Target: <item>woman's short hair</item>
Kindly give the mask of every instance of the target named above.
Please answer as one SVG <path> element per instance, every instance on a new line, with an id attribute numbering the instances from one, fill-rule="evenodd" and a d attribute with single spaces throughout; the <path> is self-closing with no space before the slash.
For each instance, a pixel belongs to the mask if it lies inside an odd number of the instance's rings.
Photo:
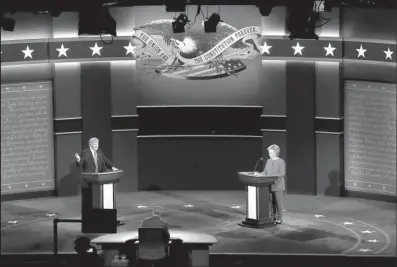
<path id="1" fill-rule="evenodd" d="M 276 156 L 279 156 L 280 152 L 280 147 L 278 145 L 274 144 L 270 145 L 267 149 L 269 152 L 269 150 L 273 150 L 276 154 Z"/>

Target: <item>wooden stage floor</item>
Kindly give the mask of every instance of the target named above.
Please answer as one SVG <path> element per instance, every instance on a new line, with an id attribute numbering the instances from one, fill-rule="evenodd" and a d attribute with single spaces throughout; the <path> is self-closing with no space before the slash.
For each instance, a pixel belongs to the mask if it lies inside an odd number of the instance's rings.
<path id="1" fill-rule="evenodd" d="M 218 244 L 211 247 L 210 252 L 221 253 L 280 253 L 305 254 L 385 255 L 396 256 L 396 204 L 377 201 L 349 198 L 341 198 L 317 196 L 285 195 L 285 216 L 283 225 L 262 229 L 242 228 L 237 224 L 245 218 L 245 191 L 146 191 L 148 192 L 117 193 L 118 218 L 126 224 L 118 228 L 119 232 L 137 229 L 144 218 L 149 216 L 153 205 L 163 206 L 163 217 L 172 229 L 195 231 L 211 234 L 218 240 Z M 53 252 L 53 218 L 72 219 L 80 218 L 80 196 L 48 198 L 2 202 L 1 213 L 1 253 L 32 253 Z M 73 243 L 77 236 L 82 236 L 80 224 L 59 223 L 59 252 L 73 252 Z M 86 235 L 92 238 L 100 235 Z"/>

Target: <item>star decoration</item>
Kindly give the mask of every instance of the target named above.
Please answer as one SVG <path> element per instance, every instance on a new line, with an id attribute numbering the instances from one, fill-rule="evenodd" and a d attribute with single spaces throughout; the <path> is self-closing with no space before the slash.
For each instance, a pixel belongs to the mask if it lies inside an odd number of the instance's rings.
<path id="1" fill-rule="evenodd" d="M 298 54 L 302 55 L 302 50 L 306 47 L 300 46 L 299 42 L 297 42 L 296 46 L 292 46 L 292 47 L 294 50 L 294 55 Z"/>
<path id="2" fill-rule="evenodd" d="M 103 47 L 98 47 L 97 43 L 96 41 L 94 47 L 89 47 L 93 52 L 92 51 L 92 56 L 94 56 L 95 54 L 99 54 L 97 55 L 101 56 L 100 51 Z"/>
<path id="3" fill-rule="evenodd" d="M 46 184 L 44 182 L 40 184 L 43 186 Z"/>
<path id="4" fill-rule="evenodd" d="M 353 225 L 355 223 L 349 222 L 344 222 L 344 225 Z"/>
<path id="5" fill-rule="evenodd" d="M 357 186 L 357 183 L 353 183 L 353 186 Z"/>
<path id="6" fill-rule="evenodd" d="M 147 208 L 147 206 L 142 205 L 138 205 L 137 207 L 138 209 L 143 208 Z"/>
<path id="7" fill-rule="evenodd" d="M 266 42 L 267 41 L 265 41 L 263 46 L 259 46 L 259 47 L 261 51 L 261 55 L 264 55 L 262 54 L 267 53 L 269 55 L 270 55 L 270 51 L 268 50 L 273 46 L 268 46 Z"/>
<path id="8" fill-rule="evenodd" d="M 35 50 L 30 50 L 29 46 L 27 44 L 27 46 L 26 50 L 22 50 L 22 51 L 24 54 L 24 59 L 27 59 L 25 58 L 30 57 L 32 60 L 33 56 L 32 58 L 32 52 Z"/>
<path id="9" fill-rule="evenodd" d="M 368 240 L 367 242 L 371 243 L 375 243 L 379 242 L 379 241 L 375 239 L 373 240 Z"/>
<path id="10" fill-rule="evenodd" d="M 315 214 L 314 216 L 317 218 L 324 217 L 326 216 L 322 215 Z"/>
<path id="11" fill-rule="evenodd" d="M 326 56 L 330 55 L 334 56 L 334 55 L 333 51 L 337 48 L 331 46 L 331 42 L 330 44 L 329 42 L 328 47 L 324 47 L 324 48 L 326 51 Z"/>
<path id="12" fill-rule="evenodd" d="M 371 188 L 372 186 L 373 185 L 369 184 L 368 187 Z"/>
<path id="13" fill-rule="evenodd" d="M 363 49 L 362 45 L 360 45 L 360 49 L 356 49 L 356 50 L 358 53 L 358 59 L 361 55 L 364 59 L 365 57 L 365 53 L 367 50 L 368 49 Z"/>
<path id="14" fill-rule="evenodd" d="M 44 86 L 41 85 L 38 87 L 42 88 Z"/>
<path id="15" fill-rule="evenodd" d="M 392 59 L 392 55 L 394 52 L 389 50 L 391 49 L 388 47 L 388 50 L 383 52 L 386 54 L 386 58 L 385 58 L 387 61 L 388 57 L 391 61 Z"/>
<path id="16" fill-rule="evenodd" d="M 361 233 L 366 233 L 370 234 L 374 232 L 375 231 L 366 230 L 365 231 L 361 231 Z"/>
<path id="17" fill-rule="evenodd" d="M 188 207 L 189 208 L 194 207 L 194 205 L 188 204 L 186 205 L 184 205 L 184 207 Z"/>
<path id="18" fill-rule="evenodd" d="M 23 86 L 22 89 L 26 89 L 26 86 Z"/>
<path id="19" fill-rule="evenodd" d="M 61 57 L 63 54 L 66 58 L 67 56 L 66 52 L 70 49 L 69 48 L 65 48 L 63 44 L 62 43 L 61 47 L 56 49 L 59 53 L 58 57 Z"/>
<path id="20" fill-rule="evenodd" d="M 27 186 L 29 185 L 25 184 L 25 188 L 29 187 Z"/>
<path id="21" fill-rule="evenodd" d="M 12 189 L 12 186 L 8 186 L 8 189 Z"/>
<path id="22" fill-rule="evenodd" d="M 381 188 L 384 190 L 386 190 L 386 187 L 384 186 Z"/>
<path id="23" fill-rule="evenodd" d="M 368 249 L 359 249 L 358 251 L 364 252 L 368 252 L 372 250 Z"/>
<path id="24" fill-rule="evenodd" d="M 123 46 L 126 50 L 126 54 L 127 56 L 130 52 L 131 54 L 132 55 L 136 56 L 135 53 L 135 48 L 136 50 L 137 46 L 132 46 L 131 42 L 130 41 L 128 46 Z"/>

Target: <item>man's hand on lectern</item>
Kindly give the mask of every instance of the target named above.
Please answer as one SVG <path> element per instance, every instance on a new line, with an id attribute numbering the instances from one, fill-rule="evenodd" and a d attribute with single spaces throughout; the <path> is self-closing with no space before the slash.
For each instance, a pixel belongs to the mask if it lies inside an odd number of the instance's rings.
<path id="1" fill-rule="evenodd" d="M 79 163 L 81 159 L 78 153 L 76 153 L 75 156 L 77 163 Z"/>
<path id="2" fill-rule="evenodd" d="M 112 167 L 112 171 L 117 171 L 118 169 L 116 167 Z"/>

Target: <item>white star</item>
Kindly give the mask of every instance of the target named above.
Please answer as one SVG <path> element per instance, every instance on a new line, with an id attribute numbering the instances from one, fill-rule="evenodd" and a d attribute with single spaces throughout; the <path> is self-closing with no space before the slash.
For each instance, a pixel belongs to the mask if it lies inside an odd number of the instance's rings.
<path id="1" fill-rule="evenodd" d="M 353 183 L 353 186 L 357 186 L 357 183 Z"/>
<path id="2" fill-rule="evenodd" d="M 386 190 L 386 187 L 384 186 L 381 188 L 384 190 Z"/>
<path id="3" fill-rule="evenodd" d="M 239 209 L 241 207 L 238 205 L 233 205 L 235 206 L 231 206 L 231 208 L 235 209 Z"/>
<path id="4" fill-rule="evenodd" d="M 43 186 L 46 184 L 44 182 L 40 184 Z"/>
<path id="5" fill-rule="evenodd" d="M 368 252 L 372 250 L 369 249 L 360 249 L 357 251 Z"/>
<path id="6" fill-rule="evenodd" d="M 294 55 L 298 54 L 302 55 L 302 51 L 305 47 L 299 45 L 299 43 L 298 41 L 296 46 L 292 46 L 292 47 L 294 50 Z"/>
<path id="7" fill-rule="evenodd" d="M 355 223 L 351 222 L 347 222 L 349 221 L 345 222 L 344 221 L 344 225 L 353 225 Z"/>
<path id="8" fill-rule="evenodd" d="M 188 205 L 184 205 L 184 207 L 189 207 L 187 208 L 194 207 L 194 205 L 190 204 L 186 204 Z"/>
<path id="9" fill-rule="evenodd" d="M 27 186 L 29 185 L 25 184 L 25 188 L 29 187 Z"/>
<path id="10" fill-rule="evenodd" d="M 65 48 L 63 44 L 62 43 L 61 47 L 56 49 L 59 53 L 58 57 L 61 57 L 63 54 L 66 58 L 67 56 L 66 52 L 70 49 L 69 48 Z"/>
<path id="11" fill-rule="evenodd" d="M 44 86 L 41 85 L 38 87 L 42 88 Z"/>
<path id="12" fill-rule="evenodd" d="M 374 243 L 381 242 L 375 239 L 373 240 L 369 240 L 366 242 Z"/>
<path id="13" fill-rule="evenodd" d="M 321 217 L 325 217 L 326 216 L 322 215 L 315 214 L 314 216 L 317 218 Z"/>
<path id="14" fill-rule="evenodd" d="M 328 46 L 329 47 L 324 47 L 324 48 L 326 51 L 326 56 L 330 55 L 334 56 L 334 55 L 333 51 L 337 48 L 331 46 L 330 42 Z"/>
<path id="15" fill-rule="evenodd" d="M 24 54 L 24 59 L 26 59 L 28 57 L 32 58 L 32 52 L 35 50 L 31 50 L 30 51 L 29 46 L 27 46 L 26 50 L 22 50 L 22 51 Z"/>
<path id="16" fill-rule="evenodd" d="M 360 45 L 360 49 L 356 49 L 356 50 L 358 53 L 358 59 L 361 55 L 364 59 L 365 57 L 365 53 L 367 50 L 368 49 L 363 49 L 362 45 Z"/>
<path id="17" fill-rule="evenodd" d="M 101 56 L 100 51 L 103 47 L 98 47 L 97 43 L 95 41 L 95 46 L 93 47 L 89 47 L 93 52 L 92 51 L 92 56 L 94 56 L 95 54 L 99 54 L 97 55 Z"/>
<path id="18" fill-rule="evenodd" d="M 261 54 L 262 56 L 265 52 L 266 53 L 270 55 L 270 53 L 269 49 L 273 46 L 268 46 L 266 42 L 267 41 L 265 41 L 263 46 L 259 46 L 259 47 L 261 50 Z"/>
<path id="19" fill-rule="evenodd" d="M 26 89 L 26 86 L 23 86 L 22 89 Z"/>
<path id="20" fill-rule="evenodd" d="M 375 231 L 366 230 L 365 231 L 361 231 L 361 233 L 366 233 L 370 234 L 374 232 Z"/>
<path id="21" fill-rule="evenodd" d="M 369 184 L 368 187 L 371 188 L 372 186 L 373 185 Z"/>
<path id="22" fill-rule="evenodd" d="M 137 207 L 138 209 L 143 208 L 147 208 L 147 206 L 142 205 L 138 205 Z"/>
<path id="23" fill-rule="evenodd" d="M 12 189 L 12 186 L 8 186 L 8 189 Z"/>
<path id="24" fill-rule="evenodd" d="M 383 52 L 386 54 L 386 58 L 384 59 L 388 59 L 388 57 L 391 61 L 392 59 L 392 55 L 394 52 L 389 50 L 391 49 L 388 47 L 388 50 Z"/>
<path id="25" fill-rule="evenodd" d="M 128 55 L 130 53 L 135 56 L 135 48 L 136 50 L 137 46 L 132 46 L 131 41 L 128 46 L 123 46 L 126 50 L 126 55 Z"/>

